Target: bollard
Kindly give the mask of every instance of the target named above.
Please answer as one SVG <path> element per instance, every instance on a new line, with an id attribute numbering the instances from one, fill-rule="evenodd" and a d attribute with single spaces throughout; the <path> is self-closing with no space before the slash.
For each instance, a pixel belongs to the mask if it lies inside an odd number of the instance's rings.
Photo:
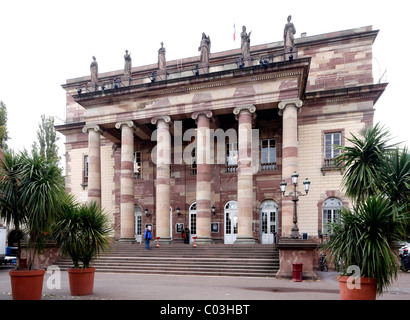
<path id="1" fill-rule="evenodd" d="M 294 263 L 293 265 L 293 269 L 292 280 L 295 282 L 302 282 L 302 276 L 303 270 L 302 272 L 303 264 L 301 263 Z"/>
<path id="2" fill-rule="evenodd" d="M 193 247 L 197 247 L 196 242 L 197 237 L 191 237 L 194 239 L 194 243 Z"/>
<path id="3" fill-rule="evenodd" d="M 156 237 L 157 242 L 156 247 L 156 248 L 160 247 L 159 242 L 160 237 Z"/>

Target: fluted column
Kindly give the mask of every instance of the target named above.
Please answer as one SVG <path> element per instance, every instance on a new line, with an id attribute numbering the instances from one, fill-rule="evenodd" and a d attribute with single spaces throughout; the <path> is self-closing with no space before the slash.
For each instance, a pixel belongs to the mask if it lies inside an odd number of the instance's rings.
<path id="1" fill-rule="evenodd" d="M 196 120 L 197 126 L 196 149 L 197 165 L 196 188 L 196 200 L 197 234 L 197 243 L 212 243 L 211 232 L 211 182 L 211 160 L 209 156 L 210 154 L 210 121 L 212 117 L 212 111 L 200 111 L 192 114 L 192 118 Z"/>
<path id="2" fill-rule="evenodd" d="M 116 129 L 121 129 L 121 156 L 120 195 L 120 219 L 121 223 L 120 230 L 120 241 L 135 241 L 134 192 L 134 137 L 133 133 L 135 128 L 133 121 L 117 122 L 115 125 Z"/>
<path id="3" fill-rule="evenodd" d="M 102 131 L 98 125 L 88 125 L 82 128 L 83 133 L 88 133 L 88 203 L 95 202 L 101 205 L 101 162 L 100 139 L 100 135 Z"/>
<path id="4" fill-rule="evenodd" d="M 156 124 L 157 128 L 157 139 L 156 162 L 157 167 L 156 188 L 156 236 L 160 237 L 160 242 L 167 243 L 171 242 L 170 227 L 170 175 L 171 153 L 171 140 L 169 128 L 169 124 L 171 120 L 169 116 L 164 116 L 162 117 L 156 117 L 151 120 L 152 124 Z"/>
<path id="5" fill-rule="evenodd" d="M 304 103 L 299 99 L 287 99 L 289 100 L 284 100 L 279 103 L 279 113 L 283 118 L 282 155 L 282 179 L 286 181 L 288 185 L 292 185 L 291 176 L 294 172 L 298 170 L 298 149 L 297 118 L 297 114 Z M 282 237 L 289 237 L 293 226 L 293 215 L 294 205 L 290 198 L 282 198 Z"/>
<path id="6" fill-rule="evenodd" d="M 257 108 L 253 105 L 244 105 L 234 108 L 234 113 L 239 121 L 238 128 L 238 185 L 237 189 L 238 209 L 238 234 L 235 243 L 251 244 L 255 242 L 252 231 L 253 203 L 254 202 L 253 185 L 252 151 L 252 119 Z"/>

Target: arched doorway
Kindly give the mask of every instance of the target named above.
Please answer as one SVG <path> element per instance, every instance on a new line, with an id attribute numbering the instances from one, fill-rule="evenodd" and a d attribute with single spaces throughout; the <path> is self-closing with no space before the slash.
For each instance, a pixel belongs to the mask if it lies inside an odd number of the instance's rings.
<path id="1" fill-rule="evenodd" d="M 192 203 L 189 209 L 189 225 L 190 239 L 190 243 L 193 243 L 193 241 L 192 237 L 195 237 L 197 232 L 196 229 L 197 224 L 196 207 L 196 202 L 195 202 L 193 203 Z"/>
<path id="2" fill-rule="evenodd" d="M 277 226 L 278 214 L 278 206 L 276 202 L 272 200 L 268 200 L 261 203 L 260 208 L 260 238 L 261 244 L 271 244 L 276 243 Z"/>
<path id="3" fill-rule="evenodd" d="M 143 233 L 142 226 L 142 210 L 140 206 L 136 205 L 134 208 L 135 220 L 135 238 L 138 243 L 141 243 L 142 241 L 142 231 Z"/>
<path id="4" fill-rule="evenodd" d="M 227 244 L 233 244 L 235 241 L 237 237 L 238 231 L 238 205 L 237 201 L 230 201 L 225 205 L 224 210 L 225 221 L 224 236 L 224 243 Z"/>

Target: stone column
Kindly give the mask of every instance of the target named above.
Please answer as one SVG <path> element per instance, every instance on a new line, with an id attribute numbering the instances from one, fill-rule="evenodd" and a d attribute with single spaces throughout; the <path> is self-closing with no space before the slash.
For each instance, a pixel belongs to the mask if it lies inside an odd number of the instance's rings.
<path id="1" fill-rule="evenodd" d="M 87 125 L 82 129 L 83 133 L 88 133 L 88 203 L 96 202 L 101 206 L 101 162 L 100 139 L 100 135 L 102 132 L 98 125 Z"/>
<path id="2" fill-rule="evenodd" d="M 121 129 L 121 164 L 120 187 L 120 219 L 121 223 L 120 230 L 120 241 L 135 242 L 134 200 L 134 138 L 133 134 L 135 127 L 133 121 L 116 122 L 115 126 L 117 129 Z"/>
<path id="3" fill-rule="evenodd" d="M 169 128 L 169 124 L 171 120 L 169 116 L 163 116 L 161 117 L 156 117 L 151 120 L 151 124 L 156 124 L 157 128 L 156 164 L 157 165 L 156 188 L 156 236 L 160 238 L 161 243 L 171 243 L 170 226 L 170 175 L 171 153 L 171 140 Z"/>
<path id="4" fill-rule="evenodd" d="M 192 118 L 196 120 L 197 126 L 196 148 L 197 166 L 196 189 L 196 204 L 197 226 L 197 243 L 212 243 L 211 232 L 211 205 L 212 207 L 211 198 L 211 169 L 210 148 L 211 144 L 210 137 L 210 121 L 212 117 L 212 111 L 200 111 L 192 114 Z"/>
<path id="5" fill-rule="evenodd" d="M 235 244 L 251 244 L 255 243 L 252 230 L 253 206 L 254 199 L 253 188 L 252 148 L 252 119 L 257 108 L 253 105 L 244 105 L 234 108 L 234 113 L 239 122 L 238 129 L 238 185 L 237 189 L 238 209 L 238 235 Z"/>
<path id="6" fill-rule="evenodd" d="M 293 186 L 291 179 L 291 175 L 298 170 L 298 145 L 297 114 L 304 103 L 299 99 L 288 99 L 280 102 L 279 105 L 279 113 L 283 118 L 282 150 L 282 179 L 288 183 L 288 186 Z M 290 198 L 282 198 L 282 237 L 289 237 L 293 226 L 293 215 L 294 205 Z"/>

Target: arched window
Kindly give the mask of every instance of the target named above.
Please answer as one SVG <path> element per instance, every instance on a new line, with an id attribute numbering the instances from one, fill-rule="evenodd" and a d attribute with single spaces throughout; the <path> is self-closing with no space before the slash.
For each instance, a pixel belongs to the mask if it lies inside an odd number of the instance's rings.
<path id="1" fill-rule="evenodd" d="M 342 209 L 343 205 L 341 200 L 337 198 L 329 198 L 323 203 L 322 208 L 322 233 L 325 234 L 329 234 L 331 230 L 331 226 L 330 225 L 331 223 L 339 221 L 340 217 L 340 213 Z"/>

